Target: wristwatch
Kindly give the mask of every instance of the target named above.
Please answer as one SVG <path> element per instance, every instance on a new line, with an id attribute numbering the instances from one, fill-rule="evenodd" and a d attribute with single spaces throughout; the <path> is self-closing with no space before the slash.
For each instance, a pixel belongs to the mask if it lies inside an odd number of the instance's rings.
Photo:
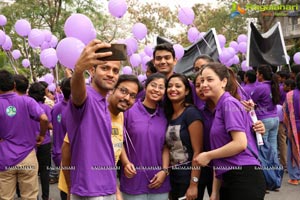
<path id="1" fill-rule="evenodd" d="M 165 172 L 167 176 L 169 175 L 169 171 L 168 168 L 163 168 L 160 170 Z"/>
<path id="2" fill-rule="evenodd" d="M 199 179 L 196 177 L 192 177 L 192 182 L 197 183 L 199 182 Z"/>

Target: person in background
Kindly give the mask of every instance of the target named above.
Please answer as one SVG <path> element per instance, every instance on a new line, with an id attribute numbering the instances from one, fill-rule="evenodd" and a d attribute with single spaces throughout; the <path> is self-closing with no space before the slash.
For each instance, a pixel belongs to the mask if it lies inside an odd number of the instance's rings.
<path id="1" fill-rule="evenodd" d="M 202 117 L 198 109 L 193 104 L 193 100 L 192 93 L 189 81 L 184 75 L 178 74 L 174 74 L 167 80 L 167 89 L 166 91 L 167 95 L 164 108 L 168 122 L 168 126 L 166 134 L 166 143 L 170 153 L 170 160 L 171 170 L 170 174 L 171 188 L 170 194 L 172 199 L 177 199 L 184 196 L 188 199 L 198 199 L 198 188 L 200 173 L 200 166 L 193 160 L 197 155 L 203 151 L 203 130 Z"/>
<path id="2" fill-rule="evenodd" d="M 293 90 L 287 93 L 286 100 L 283 106 L 284 116 L 284 124 L 286 125 L 288 134 L 288 150 L 287 163 L 288 173 L 290 178 L 287 183 L 294 185 L 298 185 L 300 182 L 300 153 L 299 149 L 300 143 L 300 91 L 300 74 L 299 72 L 296 76 L 296 89 Z"/>
<path id="3" fill-rule="evenodd" d="M 265 141 L 269 142 L 271 147 L 278 156 L 277 143 L 277 137 L 278 133 L 279 119 L 277 115 L 277 109 L 276 105 L 280 103 L 280 97 L 278 81 L 277 82 L 276 74 L 273 74 L 270 66 L 266 65 L 260 65 L 257 70 L 257 78 L 260 83 L 256 87 L 251 96 L 252 100 L 256 105 L 255 111 L 258 119 L 262 121 L 265 125 L 266 131 L 263 137 Z"/>
<path id="4" fill-rule="evenodd" d="M 253 70 L 249 70 L 245 73 L 244 78 L 244 80 L 245 84 L 246 85 L 242 86 L 244 90 L 248 96 L 249 97 L 250 97 L 254 90 L 256 86 L 256 72 Z"/>
<path id="5" fill-rule="evenodd" d="M 212 160 L 214 169 L 214 174 L 213 189 L 210 199 L 223 199 L 238 200 L 242 199 L 253 200 L 260 200 L 264 199 L 266 185 L 262 171 L 255 168 L 260 166 L 260 164 L 253 154 L 247 147 L 251 148 L 257 154 L 257 148 L 253 132 L 251 127 L 252 123 L 245 109 L 239 101 L 240 97 L 237 91 L 237 83 L 233 72 L 225 66 L 219 63 L 208 63 L 200 72 L 200 87 L 205 97 L 209 99 L 215 106 L 214 118 L 212 123 L 213 125 L 210 130 L 210 140 L 211 150 L 200 154 L 194 159 L 200 166 L 207 166 Z M 230 95 L 235 93 L 235 97 Z M 232 92 L 225 92 L 229 90 Z M 222 188 L 220 193 L 221 184 Z"/>
<path id="6" fill-rule="evenodd" d="M 294 64 L 291 68 L 290 77 L 291 79 L 296 80 L 296 76 L 300 71 L 300 64 Z"/>
<path id="7" fill-rule="evenodd" d="M 168 149 L 165 145 L 165 134 L 167 123 L 162 107 L 160 105 L 165 93 L 166 81 L 165 75 L 158 73 L 154 73 L 147 78 L 145 85 L 145 98 L 136 102 L 131 109 L 125 112 L 125 148 L 121 155 L 122 168 L 120 182 L 120 188 L 123 194 L 124 200 L 167 200 L 170 189 L 169 177 L 168 176 L 169 172 L 168 168 L 169 164 L 169 153 Z M 147 152 L 143 152 L 146 148 Z"/>
<path id="8" fill-rule="evenodd" d="M 48 86 L 49 84 L 47 82 L 43 81 L 39 81 L 39 83 L 40 83 L 44 86 L 45 90 L 45 104 L 49 106 L 51 107 L 49 108 L 53 108 L 53 107 L 55 103 L 55 98 L 53 94 L 49 91 Z"/>
<path id="9" fill-rule="evenodd" d="M 48 119 L 41 107 L 31 98 L 25 95 L 18 95 L 14 92 L 15 82 L 12 74 L 5 70 L 0 70 L 0 111 L 1 109 L 0 116 L 1 121 L 0 126 L 0 200 L 14 199 L 17 182 L 19 183 L 20 193 L 22 199 L 37 199 L 39 189 L 38 182 L 38 164 L 36 156 L 35 147 L 43 142 L 48 125 Z M 32 119 L 39 121 L 39 128 L 40 126 L 38 136 L 31 125 Z"/>
<path id="10" fill-rule="evenodd" d="M 289 79 L 290 75 L 289 76 L 289 72 L 285 71 L 280 71 L 276 73 L 277 75 L 279 85 L 280 97 L 280 103 L 278 104 L 282 105 L 284 103 L 286 95 L 286 93 L 284 89 L 284 82 Z"/>
<path id="11" fill-rule="evenodd" d="M 154 65 L 153 66 L 153 61 L 151 60 L 146 63 L 147 68 L 146 73 L 147 78 L 152 74 L 156 73 L 157 71 Z"/>
<path id="12" fill-rule="evenodd" d="M 14 76 L 15 84 L 15 92 L 20 95 L 26 95 L 29 84 L 29 80 L 23 75 L 19 74 L 14 74 L 16 75 L 12 75 Z"/>
<path id="13" fill-rule="evenodd" d="M 46 105 L 45 102 L 45 88 L 41 83 L 37 82 L 36 82 L 32 84 L 31 84 L 28 92 L 29 96 L 33 98 L 40 106 L 44 111 L 46 113 L 47 117 L 49 120 L 48 126 L 48 130 L 46 132 L 45 138 L 43 142 L 40 146 L 37 147 L 37 153 L 36 153 L 38 161 L 39 167 L 39 173 L 41 182 L 42 192 L 42 199 L 44 200 L 48 200 L 49 198 L 49 180 L 50 178 L 49 173 L 51 165 L 51 143 L 50 132 L 53 128 L 51 121 L 51 110 L 50 106 Z M 34 131 L 37 135 L 40 131 L 39 123 L 36 121 L 32 120 L 30 124 L 34 127 Z"/>

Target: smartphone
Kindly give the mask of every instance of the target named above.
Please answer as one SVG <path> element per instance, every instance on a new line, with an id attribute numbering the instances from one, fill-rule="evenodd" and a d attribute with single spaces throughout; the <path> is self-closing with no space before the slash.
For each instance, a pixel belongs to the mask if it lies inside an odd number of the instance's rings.
<path id="1" fill-rule="evenodd" d="M 99 53 L 111 51 L 112 52 L 112 56 L 102 57 L 101 60 L 108 61 L 120 61 L 127 60 L 127 54 L 126 45 L 124 44 L 111 44 L 111 47 L 109 48 L 102 48 L 97 50 L 96 53 Z"/>

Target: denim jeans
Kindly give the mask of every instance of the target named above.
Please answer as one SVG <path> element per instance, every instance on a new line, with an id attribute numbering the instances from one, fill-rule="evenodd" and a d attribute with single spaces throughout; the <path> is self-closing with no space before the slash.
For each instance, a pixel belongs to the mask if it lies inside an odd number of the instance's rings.
<path id="1" fill-rule="evenodd" d="M 278 155 L 277 144 L 277 139 L 279 123 L 279 118 L 277 117 L 273 117 L 275 118 L 268 118 L 260 120 L 263 122 L 263 123 L 265 127 L 265 134 L 263 136 L 264 140 L 268 141 L 271 147 L 271 149 L 272 147 L 275 153 L 276 151 L 276 155 Z"/>

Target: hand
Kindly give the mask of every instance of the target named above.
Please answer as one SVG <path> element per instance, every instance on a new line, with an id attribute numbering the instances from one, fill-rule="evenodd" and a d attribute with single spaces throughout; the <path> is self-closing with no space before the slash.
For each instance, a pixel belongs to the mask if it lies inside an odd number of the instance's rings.
<path id="1" fill-rule="evenodd" d="M 127 163 L 124 167 L 124 172 L 126 177 L 129 178 L 133 178 L 137 173 L 135 168 L 133 164 L 131 163 Z"/>
<path id="2" fill-rule="evenodd" d="M 195 163 L 196 162 L 201 166 L 207 166 L 211 160 L 211 158 L 209 156 L 208 152 L 202 152 L 204 153 L 200 153 L 196 158 L 194 158 Z"/>
<path id="3" fill-rule="evenodd" d="M 111 45 L 107 43 L 101 42 L 100 40 L 94 39 L 96 40 L 91 41 L 83 50 L 80 56 L 75 65 L 75 72 L 82 73 L 86 70 L 98 65 L 102 65 L 106 63 L 105 61 L 99 60 L 100 59 L 104 57 L 111 56 L 113 52 L 97 53 L 96 54 L 96 50 L 103 48 L 107 48 L 111 47 Z"/>
<path id="4" fill-rule="evenodd" d="M 185 197 L 186 195 L 186 200 L 195 200 L 198 196 L 198 185 L 196 184 L 190 184 L 190 185 L 186 192 Z"/>
<path id="5" fill-rule="evenodd" d="M 251 99 L 247 101 L 244 100 L 240 101 L 244 107 L 247 112 L 253 109 L 254 109 L 255 104 L 254 103 Z"/>
<path id="6" fill-rule="evenodd" d="M 254 123 L 252 127 L 253 127 L 254 131 L 263 135 L 265 132 L 265 127 L 262 121 L 260 120 L 259 120 L 255 123 Z"/>
<path id="7" fill-rule="evenodd" d="M 167 175 L 166 172 L 162 171 L 158 171 L 160 172 L 156 173 L 154 177 L 150 180 L 150 184 L 147 186 L 152 189 L 156 189 L 160 187 L 163 183 Z"/>
<path id="8" fill-rule="evenodd" d="M 38 135 L 36 139 L 37 143 L 36 141 L 36 146 L 40 146 L 43 142 L 44 140 L 44 136 Z"/>
<path id="9" fill-rule="evenodd" d="M 119 190 L 117 186 L 116 196 L 116 200 L 123 200 L 122 194 L 120 190 Z"/>
<path id="10" fill-rule="evenodd" d="M 219 192 L 212 192 L 211 197 L 210 195 L 210 200 L 219 200 L 220 199 Z"/>

